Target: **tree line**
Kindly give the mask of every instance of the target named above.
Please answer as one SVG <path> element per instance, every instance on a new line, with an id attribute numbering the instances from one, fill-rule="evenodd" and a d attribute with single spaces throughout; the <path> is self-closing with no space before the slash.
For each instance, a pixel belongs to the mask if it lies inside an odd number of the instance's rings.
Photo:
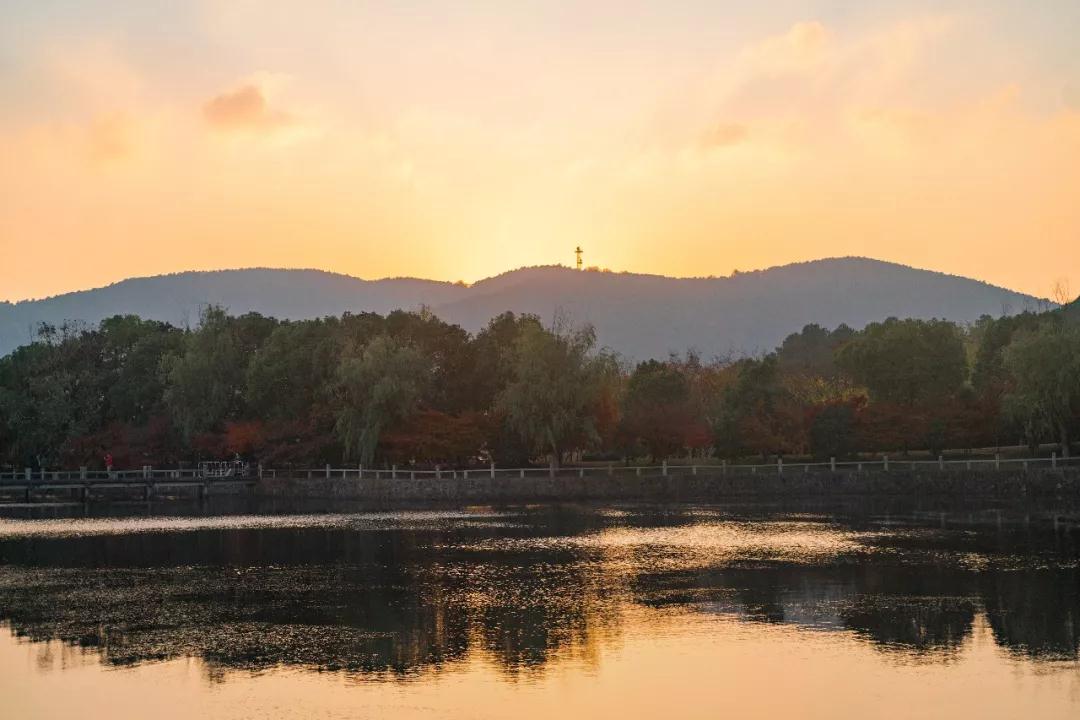
<path id="1" fill-rule="evenodd" d="M 1065 456 L 1080 426 L 1080 324 L 1064 310 L 981 319 L 968 327 L 941 320 L 888 319 L 859 330 L 808 325 L 765 356 L 705 360 L 692 353 L 630 365 L 597 344 L 593 329 L 559 322 L 547 327 L 535 316 L 503 313 L 474 335 L 427 312 L 365 313 L 287 322 L 252 313 L 233 317 L 220 307 L 207 307 L 195 328 L 185 329 L 131 315 L 111 317 L 95 327 L 41 325 L 36 340 L 0 359 L 0 464 L 15 467 L 100 466 L 106 452 L 120 468 L 242 456 L 273 466 L 333 463 L 464 466 L 492 462 L 507 466 L 586 459 L 654 462 L 675 456 L 769 459 L 780 455 L 820 458 L 1023 444 L 1035 452 L 1041 443 L 1055 442 Z"/>

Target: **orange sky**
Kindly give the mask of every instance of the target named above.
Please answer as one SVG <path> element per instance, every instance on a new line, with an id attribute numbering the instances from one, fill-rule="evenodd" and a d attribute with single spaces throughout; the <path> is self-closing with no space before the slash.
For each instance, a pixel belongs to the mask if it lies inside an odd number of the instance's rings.
<path id="1" fill-rule="evenodd" d="M 826 0 L 777 0 L 764 10 L 712 2 L 512 2 L 460 5 L 429 0 L 388 8 L 385 3 L 256 2 L 128 3 L 112 0 L 75 3 L 5 3 L 0 21 L 0 299 L 13 300 L 102 285 L 125 277 L 194 269 L 254 266 L 317 267 L 369 278 L 400 275 L 471 281 L 522 265 L 573 262 L 573 247 L 584 246 L 586 264 L 673 275 L 717 275 L 826 256 L 863 255 L 973 277 L 1046 297 L 1061 278 L 1080 288 L 1080 71 L 1072 29 L 1080 22 L 1075 0 L 1049 0 L 1031 12 L 1007 2 L 868 2 L 842 11 Z"/>

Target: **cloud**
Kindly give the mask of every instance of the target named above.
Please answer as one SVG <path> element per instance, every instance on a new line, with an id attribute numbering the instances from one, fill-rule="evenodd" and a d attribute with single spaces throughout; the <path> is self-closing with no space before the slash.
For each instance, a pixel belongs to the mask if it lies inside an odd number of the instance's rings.
<path id="1" fill-rule="evenodd" d="M 708 129 L 702 139 L 702 144 L 707 148 L 725 148 L 738 145 L 748 138 L 749 130 L 745 124 L 721 122 Z"/>
<path id="2" fill-rule="evenodd" d="M 819 21 L 798 22 L 782 32 L 748 44 L 714 76 L 707 101 L 714 107 L 710 117 L 701 118 L 695 135 L 703 148 L 729 147 L 736 144 L 773 145 L 794 153 L 818 147 L 825 141 L 854 142 L 858 135 L 850 126 L 852 119 L 877 114 L 918 117 L 926 110 L 939 111 L 956 101 L 927 89 L 935 72 L 931 48 L 958 25 L 951 16 L 928 16 L 894 23 L 857 34 L 837 33 Z M 726 120 L 736 116 L 741 122 L 735 126 Z M 747 127 L 755 129 L 750 138 Z"/>
<path id="3" fill-rule="evenodd" d="M 785 34 L 770 37 L 756 45 L 745 50 L 740 61 L 753 67 L 759 72 L 773 75 L 802 74 L 816 71 L 827 61 L 834 50 L 832 36 L 822 23 L 816 21 L 795 23 Z"/>
<path id="4" fill-rule="evenodd" d="M 233 132 L 273 132 L 293 125 L 296 121 L 290 114 L 270 107 L 260 87 L 250 83 L 230 92 L 223 93 L 207 101 L 203 107 L 203 116 L 207 123 L 217 130 Z"/>

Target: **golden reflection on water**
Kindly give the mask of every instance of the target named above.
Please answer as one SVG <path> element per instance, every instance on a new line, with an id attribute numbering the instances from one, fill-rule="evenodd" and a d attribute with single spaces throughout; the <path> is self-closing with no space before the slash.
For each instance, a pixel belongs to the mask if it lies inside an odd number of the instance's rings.
<path id="1" fill-rule="evenodd" d="M 304 516 L 0 522 L 0 718 L 393 718 L 705 717 L 798 718 L 1080 718 L 1076 552 L 1072 535 L 1041 537 L 862 523 L 850 525 L 815 518 L 739 519 L 700 509 L 657 514 L 604 511 L 565 515 L 506 512 L 350 514 Z"/>
<path id="2" fill-rule="evenodd" d="M 602 643 L 583 658 L 577 650 L 551 661 L 544 672 L 507 678 L 492 655 L 479 651 L 441 670 L 429 670 L 407 678 L 310 672 L 285 668 L 257 672 L 212 670 L 202 660 L 185 658 L 109 671 L 84 654 L 58 643 L 38 644 L 15 640 L 6 632 L 0 641 L 0 674 L 6 687 L 4 717 L 19 718 L 252 718 L 506 718 L 596 717 L 765 718 L 1075 718 L 1080 707 L 1080 669 L 1070 662 L 1036 667 L 1006 655 L 994 642 L 984 617 L 978 617 L 970 636 L 950 662 L 929 664 L 912 657 L 884 655 L 843 635 L 784 626 L 747 626 L 731 618 L 640 609 L 627 614 L 619 643 Z"/>
<path id="3" fill-rule="evenodd" d="M 332 528 L 375 529 L 385 527 L 400 527 L 404 522 L 413 527 L 422 527 L 428 524 L 441 525 L 453 521 L 463 525 L 471 522 L 479 522 L 487 528 L 498 516 L 489 511 L 419 511 L 376 513 L 327 513 L 313 514 L 170 517 L 157 516 L 121 518 L 0 519 L 0 538 L 34 537 L 77 537 L 99 535 L 120 535 L 222 529 L 299 529 L 315 527 Z"/>

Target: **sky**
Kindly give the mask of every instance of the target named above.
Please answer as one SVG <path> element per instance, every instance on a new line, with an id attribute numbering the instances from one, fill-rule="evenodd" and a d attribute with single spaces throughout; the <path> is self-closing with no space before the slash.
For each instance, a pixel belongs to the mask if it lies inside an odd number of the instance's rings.
<path id="1" fill-rule="evenodd" d="M 572 264 L 579 244 L 587 265 L 676 276 L 715 276 L 823 257 L 860 255 L 962 275 L 1046 297 L 1060 281 L 1080 292 L 1080 1 L 775 0 L 756 2 L 611 0 L 330 2 L 7 0 L 0 7 L 0 301 L 36 298 L 140 276 L 196 269 L 247 267 L 313 267 L 369 278 L 404 276 L 473 281 L 527 264 Z"/>

